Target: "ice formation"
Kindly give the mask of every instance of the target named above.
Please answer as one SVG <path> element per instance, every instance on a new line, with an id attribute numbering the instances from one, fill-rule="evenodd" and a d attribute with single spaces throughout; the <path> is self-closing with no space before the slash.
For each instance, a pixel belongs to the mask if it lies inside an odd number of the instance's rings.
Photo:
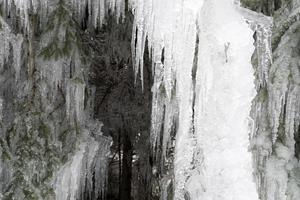
<path id="1" fill-rule="evenodd" d="M 50 10 L 52 10 L 56 2 L 63 1 L 68 7 L 71 6 L 76 11 L 76 15 L 80 20 L 86 16 L 86 8 L 88 8 L 88 14 L 90 21 L 95 27 L 102 26 L 105 22 L 105 15 L 109 12 L 113 12 L 118 20 L 123 20 L 125 13 L 125 1 L 121 0 L 54 0 L 56 1 L 50 0 L 1 0 L 0 4 L 3 4 L 4 10 L 8 16 L 13 11 L 12 7 L 15 7 L 17 12 L 18 17 L 20 17 L 21 21 L 21 25 L 26 31 L 30 31 L 30 16 L 29 12 L 32 12 L 41 16 L 43 20 L 46 20 L 47 14 Z M 45 21 L 40 22 L 45 24 Z"/>
<path id="2" fill-rule="evenodd" d="M 78 147 L 77 152 L 73 156 L 71 160 L 62 166 L 56 175 L 55 184 L 55 192 L 57 200 L 64 200 L 68 199 L 71 200 L 84 199 L 85 192 L 91 194 L 90 197 L 94 198 L 99 197 L 103 198 L 105 195 L 105 191 L 107 168 L 107 156 L 109 153 L 109 148 L 111 144 L 111 141 L 104 138 L 98 137 L 98 139 L 87 137 L 89 133 L 85 133 L 84 137 Z M 94 185 L 93 179 L 97 181 Z M 89 188 L 86 190 L 84 189 Z"/>
<path id="3" fill-rule="evenodd" d="M 258 93 L 253 102 L 251 114 L 254 120 L 254 127 L 255 133 L 251 140 L 251 145 L 254 158 L 255 168 L 255 175 L 259 193 L 261 199 L 300 199 L 299 176 L 298 146 L 299 116 L 299 96 L 300 92 L 298 84 L 299 80 L 299 64 L 299 54 L 295 53 L 294 45 L 299 46 L 299 31 L 295 31 L 299 25 L 299 1 L 293 1 L 291 10 L 283 9 L 284 14 L 280 15 L 274 17 L 274 26 L 272 31 L 270 25 L 258 27 L 257 31 L 256 52 L 253 61 L 253 65 L 257 71 L 256 78 L 256 89 Z M 272 58 L 269 52 L 273 52 Z"/>
<path id="4" fill-rule="evenodd" d="M 168 199 L 168 191 L 171 185 L 174 189 L 174 199 L 257 200 L 283 200 L 288 199 L 295 200 L 300 198 L 299 185 L 300 172 L 299 157 L 294 153 L 300 149 L 297 139 L 299 130 L 300 91 L 299 86 L 299 36 L 299 0 L 292 0 L 289 7 L 282 9 L 281 17 L 275 17 L 274 28 L 272 18 L 239 7 L 238 0 L 128 0 L 129 6 L 134 15 L 134 22 L 132 38 L 132 51 L 136 76 L 143 77 L 144 54 L 147 46 L 151 56 L 154 80 L 152 110 L 151 141 L 160 165 L 158 169 L 162 175 L 161 180 L 161 199 Z M 87 84 L 84 79 L 84 64 L 81 62 L 79 52 L 75 50 L 66 58 L 51 59 L 47 61 L 34 56 L 34 44 L 29 40 L 28 44 L 24 35 L 32 36 L 34 31 L 30 19 L 32 13 L 40 15 L 40 27 L 46 26 L 47 16 L 61 0 L 0 0 L 4 17 L 0 17 L 0 69 L 11 76 L 19 91 L 0 89 L 0 131 L 24 133 L 28 141 L 49 148 L 51 160 L 57 149 L 68 158 L 53 157 L 61 159 L 53 165 L 38 155 L 28 153 L 29 160 L 22 161 L 17 147 L 23 139 L 15 136 L 9 136 L 14 148 L 10 147 L 11 143 L 0 141 L 1 157 L 6 157 L 9 161 L 0 160 L 0 174 L 5 180 L 0 183 L 1 198 L 16 194 L 20 200 L 26 195 L 36 195 L 41 199 L 44 191 L 37 191 L 27 180 L 49 178 L 48 172 L 41 171 L 39 176 L 33 173 L 31 169 L 38 169 L 37 163 L 33 162 L 31 156 L 37 156 L 43 165 L 51 165 L 53 176 L 50 182 L 45 181 L 46 195 L 54 195 L 60 200 L 75 199 L 85 192 L 100 198 L 104 194 L 106 156 L 110 143 L 109 139 L 101 135 L 100 125 L 89 118 L 89 114 L 84 102 L 89 101 L 85 95 Z M 66 5 L 81 22 L 88 15 L 89 25 L 100 28 L 105 22 L 105 15 L 111 12 L 121 21 L 125 16 L 125 0 L 65 0 Z M 21 101 L 25 96 L 37 105 L 38 109 L 28 113 L 19 113 L 11 108 L 15 106 L 7 100 L 12 97 Z M 23 35 L 14 33 L 3 18 L 9 16 L 18 16 Z M 20 188 L 5 187 L 20 178 L 26 186 L 26 190 L 22 192 Z M 0 73 L 0 83 L 12 89 L 12 81 Z M 66 27 L 60 27 L 59 34 L 60 38 L 66 38 Z M 96 190 L 92 189 L 93 171 L 97 176 L 95 184 Z M 10 171 L 10 166 L 20 164 L 20 170 Z M 47 135 L 34 140 L 38 136 L 37 129 Z M 41 39 L 41 47 L 49 42 L 46 37 Z M 13 68 L 7 70 L 4 64 L 10 62 Z M 4 119 L 9 120 L 9 127 L 3 127 Z M 55 195 L 48 187 L 54 183 Z M 26 53 L 30 54 L 29 59 L 21 56 Z M 46 126 L 36 127 L 42 122 L 46 122 Z M 14 156 L 20 160 L 21 164 L 14 159 L 8 159 Z M 59 133 L 58 129 L 66 129 L 64 133 Z M 62 98 L 65 102 L 63 106 L 59 103 Z M 165 171 L 164 165 L 172 166 Z M 46 133 L 51 132 L 51 139 Z M 25 180 L 22 173 L 27 173 Z M 254 68 L 250 64 L 253 51 L 252 64 Z M 30 148 L 24 150 L 32 153 Z"/>
<path id="5" fill-rule="evenodd" d="M 43 58 L 39 52 L 51 41 L 51 34 L 45 33 L 38 42 L 32 40 L 34 30 L 28 21 L 29 11 L 40 12 L 38 6 L 53 5 L 44 1 L 14 1 L 5 1 L 4 7 L 8 7 L 0 19 L 1 26 L 0 31 L 0 116 L 0 154 L 1 158 L 0 167 L 0 199 L 47 199 L 51 200 L 56 199 L 62 200 L 84 198 L 103 198 L 105 193 L 107 162 L 111 139 L 102 135 L 101 123 L 92 119 L 91 111 L 93 94 L 92 89 L 86 89 L 85 76 L 86 67 L 82 61 L 78 49 L 75 45 L 70 54 L 63 56 Z M 5 15 L 13 11 L 12 6 L 17 8 L 17 16 L 21 17 L 21 27 L 16 27 L 14 23 L 10 24 L 9 20 L 5 21 Z M 59 26 L 60 39 L 65 39 L 66 26 Z M 19 35 L 15 33 L 17 28 L 23 29 Z"/>
<path id="6" fill-rule="evenodd" d="M 247 123 L 251 106 L 251 102 L 254 96 L 254 83 L 253 70 L 251 64 L 251 56 L 254 49 L 252 36 L 253 32 L 246 23 L 243 17 L 236 9 L 232 1 L 222 2 L 213 1 L 209 3 L 207 1 L 202 8 L 204 12 L 200 14 L 199 30 L 200 28 L 199 39 L 198 70 L 196 80 L 195 129 L 195 133 L 197 140 L 197 144 L 201 150 L 202 162 L 200 166 L 196 166 L 192 173 L 197 173 L 196 177 L 191 176 L 187 183 L 193 189 L 189 189 L 193 200 L 201 197 L 202 199 L 258 199 L 258 197 L 252 175 L 253 170 L 252 165 L 251 154 L 248 150 L 249 142 L 249 131 Z M 203 190 L 193 187 L 200 184 L 203 186 Z M 202 180 L 197 184 L 199 176 Z"/>
<path id="7" fill-rule="evenodd" d="M 135 14 L 135 23 L 133 45 L 136 67 L 136 74 L 142 73 L 143 57 L 146 39 L 152 56 L 154 74 L 152 124 L 152 142 L 156 145 L 162 144 L 164 157 L 173 126 L 177 123 L 174 169 L 175 189 L 175 199 L 258 199 L 254 181 L 252 176 L 253 172 L 251 154 L 248 150 L 249 142 L 249 131 L 247 123 L 251 106 L 251 102 L 255 95 L 253 71 L 251 65 L 251 56 L 254 50 L 252 36 L 253 32 L 233 1 L 159 1 L 139 1 L 133 5 Z M 163 127 L 163 141 L 160 141 L 160 131 Z"/>

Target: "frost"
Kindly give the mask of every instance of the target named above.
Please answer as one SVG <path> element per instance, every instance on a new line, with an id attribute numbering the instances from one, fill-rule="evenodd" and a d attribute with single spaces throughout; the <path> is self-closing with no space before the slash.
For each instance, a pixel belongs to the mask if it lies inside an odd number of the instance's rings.
<path id="1" fill-rule="evenodd" d="M 48 11 L 53 9 L 53 7 L 56 3 L 60 1 L 64 1 L 65 3 L 73 8 L 79 18 L 80 22 L 86 15 L 86 8 L 88 8 L 88 14 L 91 24 L 95 27 L 101 27 L 105 22 L 105 15 L 110 11 L 115 14 L 117 20 L 123 20 L 125 12 L 125 1 L 121 0 L 54 0 L 56 1 L 50 0 L 1 0 L 0 3 L 2 3 L 6 14 L 7 15 L 11 14 L 12 7 L 16 7 L 17 11 L 17 16 L 20 17 L 21 27 L 28 32 L 31 32 L 30 12 L 37 14 L 42 18 L 41 23 L 45 23 L 47 16 Z"/>
<path id="2" fill-rule="evenodd" d="M 107 167 L 107 156 L 109 152 L 109 148 L 111 144 L 111 141 L 104 138 L 98 137 L 98 140 L 90 137 L 86 131 L 84 137 L 78 147 L 78 149 L 70 161 L 60 168 L 56 175 L 55 183 L 55 188 L 56 200 L 75 200 L 81 198 L 86 193 L 92 194 L 96 197 L 101 197 L 101 195 L 104 195 L 106 181 Z M 93 185 L 93 180 L 96 180 L 95 185 L 95 191 Z"/>
<path id="3" fill-rule="evenodd" d="M 21 35 L 17 35 L 14 42 L 13 43 L 13 49 L 14 53 L 13 51 L 14 60 L 13 65 L 15 69 L 15 74 L 16 72 L 15 77 L 16 81 L 19 80 L 20 75 L 21 63 L 21 57 L 22 59 L 21 52 L 22 54 L 23 37 Z"/>
<path id="4" fill-rule="evenodd" d="M 84 120 L 84 106 L 85 88 L 85 84 L 78 78 L 76 79 L 70 80 L 67 84 L 66 93 L 66 97 L 67 115 L 70 119 L 70 120 L 74 119 L 78 121 L 79 122 L 83 122 Z"/>
<path id="5" fill-rule="evenodd" d="M 300 92 L 299 87 L 299 68 L 297 69 L 299 57 L 295 52 L 295 47 L 299 42 L 299 31 L 295 31 L 299 25 L 297 21 L 297 16 L 299 5 L 294 4 L 291 12 L 282 14 L 282 17 L 274 16 L 274 23 L 260 23 L 260 26 L 253 26 L 256 31 L 256 51 L 253 58 L 253 65 L 255 69 L 256 80 L 255 80 L 257 95 L 253 101 L 251 115 L 254 121 L 254 134 L 251 143 L 255 168 L 255 176 L 260 198 L 265 200 L 282 199 L 290 199 L 295 200 L 300 198 L 299 193 L 300 189 L 295 180 L 299 179 L 299 162 L 297 159 L 298 154 L 295 148 L 298 135 L 297 130 L 299 126 L 299 99 Z M 278 11 L 283 13 L 283 10 Z"/>
<path id="6" fill-rule="evenodd" d="M 9 61 L 10 50 L 12 47 L 13 65 L 15 72 L 15 81 L 18 81 L 20 77 L 20 72 L 22 63 L 21 56 L 23 48 L 22 47 L 24 39 L 22 35 L 20 34 L 13 34 L 10 28 L 4 20 L 0 16 L 0 22 L 2 26 L 2 31 L 0 28 L 0 38 L 2 38 L 0 42 L 0 68 L 1 70 L 3 66 L 4 68 L 5 62 Z"/>
<path id="7" fill-rule="evenodd" d="M 2 69 L 3 65 L 8 61 L 8 57 L 10 52 L 10 46 L 12 43 L 13 47 L 13 51 L 17 54 L 15 55 L 14 56 L 14 63 L 16 64 L 15 69 L 16 67 L 16 76 L 20 75 L 18 74 L 20 66 L 20 53 L 21 49 L 20 47 L 22 44 L 22 38 L 20 35 L 16 35 L 12 33 L 10 28 L 0 16 L 0 22 L 2 26 L 2 29 L 0 29 L 0 37 L 2 38 L 0 42 L 0 69 Z"/>

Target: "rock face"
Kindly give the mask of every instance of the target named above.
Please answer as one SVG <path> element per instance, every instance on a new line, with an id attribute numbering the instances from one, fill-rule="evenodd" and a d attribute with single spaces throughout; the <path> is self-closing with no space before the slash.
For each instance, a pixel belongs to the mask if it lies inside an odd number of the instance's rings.
<path id="1" fill-rule="evenodd" d="M 112 141 L 109 137 L 103 136 L 101 129 L 103 124 L 92 118 L 93 110 L 93 94 L 91 89 L 86 86 L 86 73 L 88 69 L 81 58 L 81 54 L 77 48 L 65 49 L 65 55 L 41 54 L 51 49 L 52 42 L 50 33 L 41 34 L 32 18 L 29 22 L 20 20 L 29 26 L 18 26 L 17 22 L 9 19 L 20 17 L 15 14 L 18 5 L 11 4 L 11 10 L 5 12 L 1 18 L 0 43 L 0 139 L 0 199 L 6 200 L 13 199 L 47 199 L 51 200 L 82 199 L 96 199 L 104 197 L 106 180 L 107 158 Z M 64 48 L 63 44 L 72 46 L 66 38 L 75 36 L 63 34 L 73 34 L 68 32 L 72 27 L 71 23 L 66 27 L 58 25 L 54 22 L 55 30 L 59 32 L 61 43 L 53 50 L 58 50 L 60 45 Z M 60 10 L 61 14 L 65 14 L 64 19 L 68 21 L 68 13 L 64 13 L 63 6 L 60 1 L 52 11 Z M 22 10 L 18 10 L 21 14 L 30 10 Z"/>
<path id="2" fill-rule="evenodd" d="M 255 10 L 264 12 L 264 14 L 273 15 L 273 23 L 271 28 L 266 28 L 262 31 L 260 27 L 256 32 L 256 50 L 253 56 L 252 63 L 255 70 L 256 79 L 255 79 L 257 95 L 253 102 L 251 114 L 253 120 L 253 135 L 251 141 L 251 147 L 253 154 L 255 169 L 255 176 L 259 193 L 261 199 L 271 200 L 272 199 L 299 199 L 300 190 L 299 186 L 299 114 L 300 110 L 299 98 L 300 92 L 299 83 L 300 63 L 299 44 L 300 34 L 299 1 L 271 1 L 268 7 L 271 12 L 267 12 L 263 10 Z M 250 2 L 255 5 L 254 1 L 243 1 L 248 7 Z"/>

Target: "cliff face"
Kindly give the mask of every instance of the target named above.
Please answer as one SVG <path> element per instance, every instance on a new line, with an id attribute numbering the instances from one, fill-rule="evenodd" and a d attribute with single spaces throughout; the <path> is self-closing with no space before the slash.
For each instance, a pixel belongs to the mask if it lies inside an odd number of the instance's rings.
<path id="1" fill-rule="evenodd" d="M 143 91 L 139 80 L 135 80 L 132 68 L 131 40 L 133 19 L 131 13 L 124 19 L 125 1 L 114 2 L 104 1 L 70 1 L 66 0 L 48 1 L 31 0 L 27 1 L 16 1 L 2 0 L 0 4 L 1 15 L 0 42 L 0 193 L 0 199 L 28 199 L 86 200 L 122 198 L 129 199 L 133 196 L 137 199 L 148 199 L 151 194 L 151 176 L 149 135 L 151 100 L 151 74 L 150 63 L 145 63 L 149 68 L 144 74 Z"/>
<path id="2" fill-rule="evenodd" d="M 106 181 L 106 160 L 112 140 L 108 137 L 103 136 L 101 131 L 102 123 L 92 119 L 93 110 L 93 93 L 91 89 L 86 87 L 86 73 L 88 69 L 77 48 L 73 48 L 63 56 L 52 54 L 43 54 L 47 50 L 51 51 L 52 35 L 48 33 L 42 33 L 38 30 L 39 24 L 35 23 L 33 18 L 38 16 L 31 16 L 27 26 L 22 26 L 17 22 L 28 23 L 15 13 L 22 13 L 16 5 L 11 4 L 11 10 L 4 12 L 1 18 L 0 47 L 0 151 L 1 158 L 0 163 L 0 199 L 6 200 L 13 199 L 73 199 L 84 198 L 97 199 L 105 194 L 104 185 Z M 68 43 L 68 38 L 63 34 L 68 34 L 65 27 L 56 25 L 54 29 L 60 33 L 59 43 L 54 50 L 58 51 L 64 42 Z M 62 9 L 62 5 L 58 5 L 53 12 L 57 9 Z M 68 14 L 63 18 L 68 21 Z M 14 21 L 17 17 L 20 21 Z"/>
<path id="3" fill-rule="evenodd" d="M 263 31 L 257 30 L 255 35 L 257 48 L 253 56 L 252 63 L 255 70 L 257 95 L 253 102 L 251 114 L 253 120 L 253 135 L 251 141 L 251 147 L 253 154 L 255 169 L 255 175 L 260 198 L 269 200 L 274 199 L 299 199 L 299 184 L 299 113 L 300 109 L 299 104 L 299 69 L 299 50 L 300 46 L 299 19 L 299 1 L 269 1 L 268 12 L 249 5 L 259 5 L 259 3 L 252 1 L 243 1 L 244 5 L 256 10 L 273 16 L 273 22 L 272 27 Z M 267 57 L 263 56 L 262 52 L 267 52 Z"/>

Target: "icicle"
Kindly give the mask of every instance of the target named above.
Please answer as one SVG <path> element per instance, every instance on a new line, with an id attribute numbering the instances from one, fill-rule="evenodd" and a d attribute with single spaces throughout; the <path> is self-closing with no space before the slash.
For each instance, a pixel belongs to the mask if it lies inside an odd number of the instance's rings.
<path id="1" fill-rule="evenodd" d="M 222 114 L 222 110 L 206 110 L 215 107 L 213 103 L 219 104 L 213 98 L 218 93 L 211 93 L 210 87 L 216 87 L 215 90 L 222 94 L 218 89 L 223 84 L 231 88 L 235 98 L 240 98 L 244 97 L 242 113 L 240 111 L 240 117 L 246 120 L 250 107 L 252 95 L 252 82 L 250 59 L 253 48 L 251 44 L 252 37 L 251 32 L 239 14 L 234 10 L 233 1 L 218 2 L 214 1 L 159 1 L 154 0 L 150 1 L 142 1 L 130 2 L 130 6 L 133 8 L 135 17 L 133 35 L 133 52 L 136 76 L 141 70 L 146 37 L 152 53 L 154 78 L 153 94 L 152 127 L 152 141 L 154 146 L 160 143 L 160 130 L 164 120 L 163 147 L 163 153 L 166 148 L 174 117 L 174 111 L 178 109 L 178 127 L 176 138 L 174 170 L 175 186 L 175 199 L 197 199 L 200 195 L 208 199 L 213 198 L 217 193 L 221 195 L 220 199 L 230 198 L 229 193 L 235 197 L 245 198 L 242 191 L 252 191 L 248 198 L 252 200 L 258 198 L 251 177 L 251 155 L 247 153 L 248 131 L 247 127 L 242 120 L 238 120 L 240 124 L 241 136 L 233 146 L 243 153 L 243 157 L 239 166 L 235 166 L 236 174 L 243 175 L 245 182 L 241 184 L 247 187 L 240 186 L 241 191 L 235 190 L 233 186 L 225 189 L 223 183 L 226 177 L 234 181 L 236 177 L 227 176 L 219 179 L 220 182 L 212 184 L 209 173 L 217 173 L 209 160 L 215 157 L 210 151 L 212 145 L 218 141 L 209 142 L 211 138 L 207 125 L 211 123 L 215 129 L 213 119 L 207 122 L 203 122 L 209 113 L 217 113 Z M 192 75 L 197 33 L 202 38 L 198 58 L 197 87 L 194 91 Z M 237 78 L 237 73 L 245 77 L 246 82 L 239 85 L 227 81 Z M 224 129 L 215 134 L 214 138 L 229 130 L 233 134 L 237 131 L 227 123 Z M 199 20 L 205 25 L 200 26 L 200 34 L 197 27 L 199 12 L 203 12 Z M 220 192 L 214 192 L 214 185 L 220 190 L 224 189 L 224 197 Z M 176 91 L 175 97 L 176 103 L 172 100 L 174 91 Z M 195 95 L 197 100 L 194 108 L 193 101 Z M 226 73 L 230 78 L 220 78 Z M 233 35 L 240 35 L 240 38 L 232 38 Z M 193 123 L 193 116 L 198 116 Z M 227 144 L 220 142 L 220 147 Z M 235 153 L 234 149 L 227 154 Z M 226 189 L 232 191 L 225 194 Z M 203 2 L 206 7 L 201 9 Z M 175 79 L 177 88 L 174 90 Z M 231 164 L 227 159 L 224 163 Z M 214 78 L 219 76 L 219 82 Z M 244 51 L 244 55 L 237 54 Z M 215 58 L 209 60 L 210 55 Z M 240 70 L 237 66 L 245 68 Z M 206 170 L 206 166 L 212 168 Z M 200 175 L 198 171 L 204 171 Z M 236 54 L 243 58 L 239 59 Z M 214 15 L 211 10 L 215 10 Z M 205 189 L 207 193 L 202 193 Z M 204 21 L 212 21 L 210 23 Z M 227 43 L 227 51 L 225 47 Z"/>
<path id="2" fill-rule="evenodd" d="M 13 34 L 8 26 L 2 18 L 0 18 L 0 22 L 2 25 L 2 30 L 0 30 L 0 37 L 2 38 L 0 44 L 1 45 L 0 50 L 0 70 L 4 64 L 5 61 L 8 61 L 8 57 L 10 52 L 10 45 L 11 43 L 13 54 L 13 66 L 15 70 L 15 80 L 17 81 L 19 80 L 21 64 L 22 54 L 21 56 L 22 51 L 23 39 L 22 35 L 18 34 L 18 35 Z"/>
<path id="3" fill-rule="evenodd" d="M 299 101 L 295 100 L 299 98 L 300 90 L 297 86 L 299 81 L 299 70 L 296 69 L 296 63 L 297 57 L 292 56 L 292 50 L 299 41 L 298 32 L 294 32 L 297 26 L 292 27 L 291 22 L 295 20 L 295 17 L 300 5 L 294 5 L 290 15 L 282 20 L 274 19 L 275 25 L 273 28 L 273 19 L 253 12 L 248 11 L 248 16 L 253 15 L 252 20 L 249 20 L 252 27 L 256 32 L 256 51 L 253 65 L 256 71 L 256 89 L 258 93 L 256 97 L 253 101 L 252 114 L 254 125 L 255 134 L 253 136 L 251 143 L 255 168 L 255 176 L 258 187 L 258 191 L 261 199 L 271 200 L 276 199 L 300 199 L 299 188 L 294 180 L 299 179 L 299 163 L 295 157 L 295 129 L 299 124 Z M 273 56 L 271 53 L 271 38 L 272 36 Z M 280 31 L 286 29 L 289 26 L 287 33 Z"/>
<path id="4" fill-rule="evenodd" d="M 0 22 L 2 26 L 2 30 L 0 30 L 0 38 L 1 36 L 0 45 L 0 68 L 1 70 L 6 60 L 7 61 L 8 59 L 10 46 L 9 45 L 11 41 L 12 34 L 11 31 L 8 26 L 2 18 L 1 16 L 0 18 Z"/>
<path id="5" fill-rule="evenodd" d="M 96 175 L 95 178 L 95 186 L 96 190 L 93 192 L 95 192 L 95 196 L 105 196 L 107 181 L 108 166 L 107 168 L 108 161 L 107 157 L 108 157 L 110 151 L 110 147 L 112 143 L 112 141 L 110 138 L 100 137 L 100 139 L 98 139 L 99 145 L 100 147 L 97 153 L 97 156 L 94 162 L 94 174 Z"/>
<path id="6" fill-rule="evenodd" d="M 4 99 L 0 98 L 0 125 L 2 125 L 3 121 L 2 123 L 3 119 L 3 100 Z M 1 168 L 0 166 L 0 170 L 1 172 Z M 1 131 L 1 127 L 0 129 Z"/>
<path id="7" fill-rule="evenodd" d="M 125 16 L 125 0 L 65 0 L 67 4 L 71 6 L 75 10 L 73 10 L 81 21 L 85 16 L 86 8 L 88 8 L 88 13 L 91 23 L 95 27 L 101 27 L 105 22 L 105 16 L 110 9 L 114 15 L 115 14 L 117 20 L 122 21 Z M 15 6 L 17 10 L 17 13 L 21 20 L 21 27 L 28 32 L 30 32 L 30 20 L 29 13 L 32 12 L 39 15 L 42 19 L 41 18 L 41 23 L 45 23 L 46 21 L 45 19 L 48 13 L 48 8 L 53 6 L 53 0 L 3 0 L 4 4 L 5 11 L 7 14 L 10 13 L 12 6 Z"/>
<path id="8" fill-rule="evenodd" d="M 69 81 L 68 82 L 66 88 L 66 104 L 67 108 L 66 109 L 67 115 L 70 119 L 71 123 L 74 119 L 75 118 L 80 123 L 84 122 L 84 109 L 85 85 L 80 78 L 77 77 Z"/>
<path id="9" fill-rule="evenodd" d="M 109 150 L 111 143 L 110 139 L 100 135 L 95 139 L 87 135 L 89 134 L 86 129 L 83 134 L 82 142 L 79 144 L 77 152 L 73 155 L 71 160 L 66 163 L 56 174 L 55 184 L 55 188 L 56 200 L 75 200 L 80 198 L 85 192 L 94 193 L 95 198 L 100 198 L 102 193 L 104 194 L 107 172 L 107 162 Z M 95 187 L 95 191 L 93 191 L 93 181 L 97 181 L 94 184 Z"/>
<path id="10" fill-rule="evenodd" d="M 16 81 L 19 80 L 20 74 L 21 65 L 22 51 L 23 39 L 22 35 L 17 35 L 15 41 L 13 43 L 13 65 L 15 69 L 15 79 Z"/>
<path id="11" fill-rule="evenodd" d="M 12 3 L 14 3 L 16 7 L 18 12 L 19 12 L 19 16 L 21 19 L 21 25 L 26 31 L 30 32 L 30 28 L 29 13 L 29 9 L 31 9 L 31 0 L 16 0 L 12 1 L 9 1 L 10 5 Z M 36 5 L 36 3 L 33 4 Z M 8 6 L 11 7 L 11 5 Z"/>
<path id="12" fill-rule="evenodd" d="M 269 101 L 268 110 L 273 138 L 274 148 L 275 152 L 271 155 L 274 155 L 267 162 L 267 170 L 274 169 L 278 172 L 267 174 L 266 180 L 271 184 L 267 184 L 267 189 L 265 193 L 270 200 L 274 197 L 278 199 L 284 198 L 291 199 L 295 199 L 300 198 L 300 195 L 295 196 L 295 192 L 300 191 L 299 185 L 296 191 L 289 191 L 290 185 L 290 180 L 299 179 L 299 175 L 297 175 L 300 166 L 295 154 L 295 138 L 297 137 L 300 118 L 299 116 L 300 106 L 299 102 L 300 94 L 300 89 L 299 85 L 300 81 L 299 64 L 299 55 L 296 55 L 294 49 L 300 41 L 299 38 L 299 24 L 295 23 L 294 26 L 292 22 L 287 30 L 281 37 L 280 41 L 273 53 L 274 61 L 270 69 L 270 76 L 268 84 Z M 287 21 L 294 16 L 292 12 Z M 276 40 L 277 35 L 273 35 L 273 41 Z M 276 182 L 276 187 L 273 186 Z M 283 21 L 282 24 L 286 24 Z"/>

